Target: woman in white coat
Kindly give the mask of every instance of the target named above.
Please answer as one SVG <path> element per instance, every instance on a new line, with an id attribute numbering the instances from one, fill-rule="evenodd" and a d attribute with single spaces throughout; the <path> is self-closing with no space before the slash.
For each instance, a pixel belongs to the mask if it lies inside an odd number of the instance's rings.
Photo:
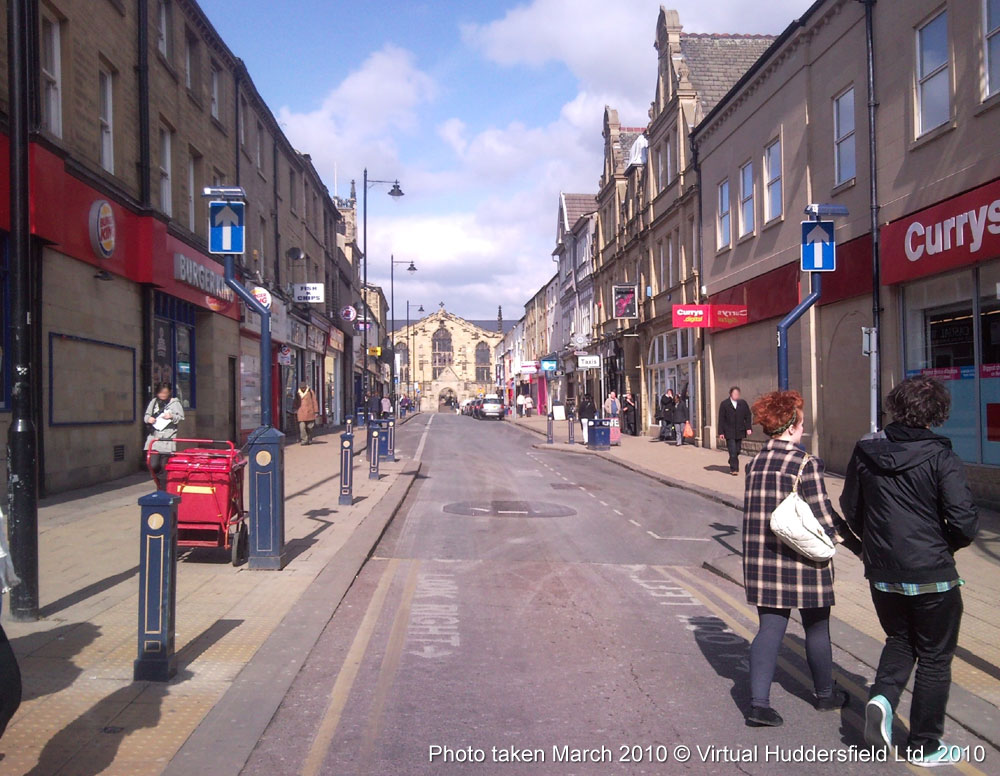
<path id="1" fill-rule="evenodd" d="M 145 451 L 152 450 L 149 460 L 152 473 L 159 489 L 164 490 L 166 481 L 163 472 L 168 458 L 176 449 L 176 440 L 179 425 L 185 418 L 182 404 L 176 397 L 172 397 L 171 385 L 167 383 L 161 383 L 156 386 L 156 394 L 147 407 L 144 416 L 144 422 L 152 427 L 144 447 Z"/>

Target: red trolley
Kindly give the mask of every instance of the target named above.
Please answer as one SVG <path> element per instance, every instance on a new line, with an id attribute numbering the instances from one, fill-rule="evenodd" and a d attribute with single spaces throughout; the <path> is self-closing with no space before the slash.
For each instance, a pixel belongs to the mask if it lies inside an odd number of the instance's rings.
<path id="1" fill-rule="evenodd" d="M 176 443 L 196 445 L 170 454 L 165 469 L 167 493 L 181 497 L 178 512 L 178 545 L 184 547 L 221 548 L 231 551 L 232 562 L 235 567 L 245 561 L 248 553 L 248 528 L 243 499 L 243 476 L 247 461 L 240 450 L 230 441 L 177 438 Z M 147 465 L 152 475 L 149 456 L 156 451 L 148 450 Z"/>

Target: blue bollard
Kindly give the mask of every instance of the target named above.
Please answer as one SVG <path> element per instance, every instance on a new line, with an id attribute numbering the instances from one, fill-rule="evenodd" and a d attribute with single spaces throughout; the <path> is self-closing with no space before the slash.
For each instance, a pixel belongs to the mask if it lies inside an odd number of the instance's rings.
<path id="1" fill-rule="evenodd" d="M 347 417 L 345 421 L 346 425 L 346 433 L 353 435 L 353 427 L 354 419 L 351 417 Z"/>
<path id="2" fill-rule="evenodd" d="M 353 505 L 353 434 L 349 432 L 341 435 L 340 478 L 340 484 L 339 505 Z"/>
<path id="3" fill-rule="evenodd" d="M 283 433 L 272 427 L 260 427 L 253 432 L 248 441 L 250 487 L 249 492 L 250 516 L 250 548 L 248 566 L 250 570 L 281 570 L 284 562 L 284 462 Z"/>
<path id="4" fill-rule="evenodd" d="M 554 444 L 554 420 L 551 412 L 547 417 L 547 421 L 546 444 Z"/>
<path id="5" fill-rule="evenodd" d="M 380 478 L 379 471 L 379 463 L 381 457 L 379 453 L 380 437 L 381 432 L 377 430 L 373 430 L 369 437 L 369 445 L 368 449 L 369 459 L 369 480 L 377 480 Z"/>
<path id="6" fill-rule="evenodd" d="M 175 640 L 177 539 L 177 512 L 181 497 L 158 491 L 138 499 L 141 512 L 138 623 L 138 656 L 133 665 L 133 681 L 167 682 L 177 673 L 174 650 Z"/>
<path id="7" fill-rule="evenodd" d="M 395 451 L 394 447 L 395 443 L 395 419 L 390 418 L 387 422 L 387 431 L 388 437 L 387 444 L 388 460 L 395 461 Z"/>
<path id="8" fill-rule="evenodd" d="M 568 419 L 568 444 L 573 445 L 575 444 L 575 421 L 572 417 Z"/>

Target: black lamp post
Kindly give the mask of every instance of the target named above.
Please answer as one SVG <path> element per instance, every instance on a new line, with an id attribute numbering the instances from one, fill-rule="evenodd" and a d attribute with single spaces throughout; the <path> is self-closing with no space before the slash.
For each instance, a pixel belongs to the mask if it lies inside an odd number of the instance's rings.
<path id="1" fill-rule="evenodd" d="M 366 167 L 363 173 L 363 244 L 362 251 L 364 255 L 363 286 L 363 294 L 367 292 L 368 283 L 367 278 L 368 253 L 367 246 L 367 193 L 370 186 L 377 184 L 391 185 L 388 195 L 395 198 L 403 197 L 404 193 L 401 189 L 398 180 L 391 181 L 385 180 L 369 179 Z M 364 350 L 364 359 L 363 363 L 364 369 L 363 389 L 366 394 L 368 392 L 370 380 L 368 366 L 368 328 L 371 322 L 366 319 L 364 323 L 364 336 L 363 340 Z M 365 308 L 369 307 L 366 301 Z"/>
<path id="2" fill-rule="evenodd" d="M 390 260 L 390 300 L 391 322 L 391 337 L 395 337 L 395 328 L 394 287 L 394 267 L 398 264 L 408 264 L 407 272 L 414 273 L 417 269 L 413 261 L 397 260 L 391 255 Z M 396 406 L 396 380 L 395 349 L 393 344 L 392 348 L 393 356 L 390 396 L 394 410 Z"/>
<path id="3" fill-rule="evenodd" d="M 414 382 L 412 368 L 413 364 L 412 351 L 412 332 L 410 328 L 410 311 L 411 303 L 407 299 L 407 352 L 408 362 L 407 366 L 408 378 L 408 382 L 412 388 Z M 425 311 L 423 305 L 421 304 L 417 312 L 422 315 Z"/>

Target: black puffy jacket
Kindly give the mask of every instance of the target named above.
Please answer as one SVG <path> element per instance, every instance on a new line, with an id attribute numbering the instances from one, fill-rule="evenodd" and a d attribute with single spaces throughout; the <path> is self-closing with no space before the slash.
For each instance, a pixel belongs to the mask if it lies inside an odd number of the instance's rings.
<path id="1" fill-rule="evenodd" d="M 920 583 L 953 581 L 958 577 L 953 556 L 955 551 L 970 544 L 977 534 L 978 516 L 960 460 L 953 451 L 950 440 L 925 429 L 909 427 L 894 423 L 886 426 L 884 435 L 861 441 L 857 444 L 849 466 L 841 502 L 843 514 L 851 528 L 862 540 L 866 577 L 872 581 Z"/>

